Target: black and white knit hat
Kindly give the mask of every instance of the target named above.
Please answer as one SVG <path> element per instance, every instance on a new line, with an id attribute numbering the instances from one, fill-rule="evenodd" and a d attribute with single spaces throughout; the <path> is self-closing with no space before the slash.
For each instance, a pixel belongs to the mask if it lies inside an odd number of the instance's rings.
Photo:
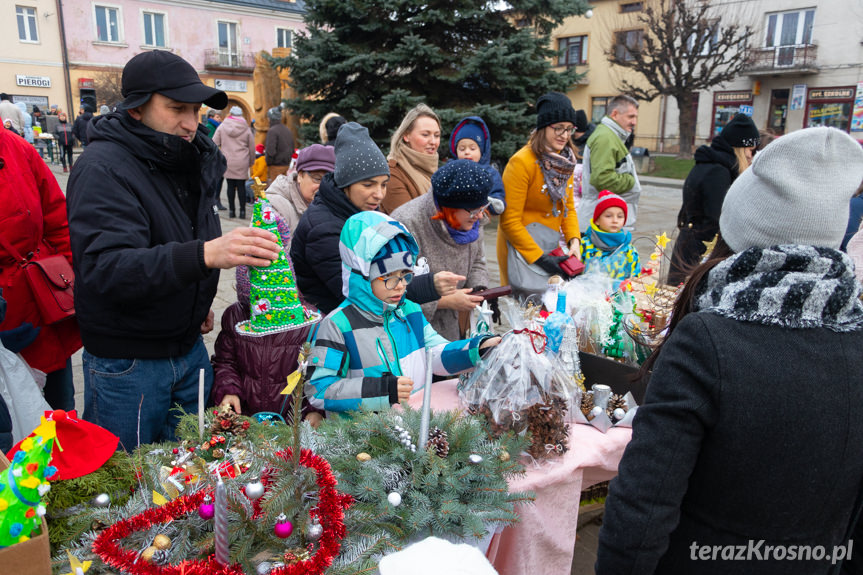
<path id="1" fill-rule="evenodd" d="M 334 180 L 337 187 L 343 189 L 354 183 L 375 177 L 390 174 L 388 163 L 382 152 L 370 137 L 367 129 L 356 122 L 348 122 L 339 128 L 338 134 L 334 144 L 335 158 Z"/>
<path id="2" fill-rule="evenodd" d="M 536 103 L 537 119 L 536 127 L 538 131 L 548 126 L 560 122 L 568 122 L 578 126 L 578 118 L 570 100 L 565 94 L 557 92 L 549 92 L 538 99 Z"/>
<path id="3" fill-rule="evenodd" d="M 727 143 L 731 146 L 741 148 L 758 146 L 760 142 L 760 133 L 756 125 L 750 117 L 742 113 L 738 113 L 724 126 L 718 137 L 722 138 Z"/>
<path id="4" fill-rule="evenodd" d="M 485 168 L 470 160 L 463 159 L 459 160 L 451 160 L 433 174 L 431 178 L 432 191 L 436 205 L 440 207 L 460 208 L 472 210 L 489 204 L 488 196 L 493 184 L 491 178 Z"/>
<path id="5" fill-rule="evenodd" d="M 863 147 L 845 132 L 834 128 L 816 127 L 796 131 L 778 138 L 756 155 L 751 166 L 734 180 L 725 197 L 720 218 L 720 232 L 727 245 L 738 253 L 750 247 L 766 248 L 774 245 L 793 244 L 839 249 L 848 223 L 850 200 L 863 179 Z"/>

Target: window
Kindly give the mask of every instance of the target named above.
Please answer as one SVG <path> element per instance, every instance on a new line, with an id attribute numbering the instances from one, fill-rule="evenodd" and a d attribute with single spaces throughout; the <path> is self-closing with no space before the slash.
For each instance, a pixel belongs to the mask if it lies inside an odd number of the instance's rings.
<path id="1" fill-rule="evenodd" d="M 609 97 L 593 97 L 591 103 L 591 122 L 598 124 L 606 113 L 607 106 L 611 98 Z"/>
<path id="2" fill-rule="evenodd" d="M 16 6 L 16 11 L 19 40 L 25 42 L 38 42 L 38 36 L 36 24 L 36 11 L 35 7 Z"/>
<path id="3" fill-rule="evenodd" d="M 614 50 L 615 58 L 622 61 L 630 61 L 635 59 L 633 52 L 637 52 L 641 50 L 642 44 L 643 30 L 630 30 L 615 33 L 615 45 Z"/>
<path id="4" fill-rule="evenodd" d="M 144 44 L 148 46 L 166 47 L 165 32 L 165 14 L 152 12 L 143 12 L 144 34 Z"/>
<path id="5" fill-rule="evenodd" d="M 765 47 L 776 47 L 800 45 L 807 45 L 812 43 L 812 33 L 815 9 L 808 9 L 788 12 L 768 14 L 766 24 Z"/>
<path id="6" fill-rule="evenodd" d="M 219 63 L 224 66 L 239 66 L 239 56 L 237 40 L 237 26 L 236 22 L 218 21 L 218 41 Z"/>
<path id="7" fill-rule="evenodd" d="M 643 2 L 632 2 L 628 3 L 620 4 L 620 12 L 623 13 L 641 12 L 643 9 Z"/>
<path id="8" fill-rule="evenodd" d="M 714 22 L 698 31 L 691 34 L 687 40 L 687 52 L 698 51 L 699 55 L 706 56 L 710 54 L 717 44 L 719 40 L 719 22 Z"/>
<path id="9" fill-rule="evenodd" d="M 568 67 L 581 64 L 586 64 L 587 60 L 587 51 L 588 41 L 587 36 L 576 36 L 558 39 L 558 49 L 561 54 L 558 59 L 558 65 Z"/>
<path id="10" fill-rule="evenodd" d="M 96 29 L 96 35 L 98 40 L 104 42 L 120 42 L 120 27 L 119 8 L 114 7 L 95 5 Z"/>
<path id="11" fill-rule="evenodd" d="M 282 48 L 292 48 L 292 30 L 283 28 L 276 28 L 277 41 L 276 43 L 277 47 Z"/>

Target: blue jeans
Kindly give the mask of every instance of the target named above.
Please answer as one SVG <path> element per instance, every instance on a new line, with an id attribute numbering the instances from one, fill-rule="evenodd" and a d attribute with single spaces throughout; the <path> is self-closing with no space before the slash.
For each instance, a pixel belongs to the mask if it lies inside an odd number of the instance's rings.
<path id="1" fill-rule="evenodd" d="M 85 389 L 84 393 L 85 405 L 83 419 L 101 426 L 118 436 L 122 447 L 129 452 L 140 444 L 174 440 L 179 413 L 173 408 L 178 406 L 188 413 L 198 413 L 198 391 L 199 369 L 205 370 L 205 401 L 208 400 L 213 381 L 213 370 L 203 341 L 200 337 L 192 350 L 185 356 L 161 359 L 120 359 L 96 357 L 84 350 L 83 365 Z"/>

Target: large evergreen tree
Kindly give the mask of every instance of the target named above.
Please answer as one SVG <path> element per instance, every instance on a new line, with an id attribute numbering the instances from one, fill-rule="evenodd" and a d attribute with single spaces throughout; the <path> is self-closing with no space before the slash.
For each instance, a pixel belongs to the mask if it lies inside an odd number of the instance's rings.
<path id="1" fill-rule="evenodd" d="M 397 128 L 405 113 L 418 102 L 425 102 L 440 115 L 443 126 L 441 154 L 446 156 L 446 139 L 457 120 L 467 114 L 481 115 L 491 129 L 494 159 L 502 165 L 525 142 L 534 119 L 532 104 L 541 94 L 551 90 L 564 91 L 576 81 L 575 71 L 555 72 L 550 65 L 556 54 L 550 47 L 550 33 L 565 17 L 582 13 L 589 7 L 585 0 L 511 0 L 507 2 L 464 0 L 305 0 L 307 32 L 295 38 L 292 56 L 276 63 L 279 67 L 291 67 L 292 84 L 301 97 L 287 102 L 290 108 L 308 122 L 303 131 L 305 141 L 317 141 L 318 122 L 331 110 L 368 127 L 373 138 L 387 151 L 392 132 Z"/>

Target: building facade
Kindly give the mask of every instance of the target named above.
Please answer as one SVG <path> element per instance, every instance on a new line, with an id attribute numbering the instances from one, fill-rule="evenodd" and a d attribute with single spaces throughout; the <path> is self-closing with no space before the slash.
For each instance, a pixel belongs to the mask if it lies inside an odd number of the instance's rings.
<path id="1" fill-rule="evenodd" d="M 754 32 L 748 51 L 748 64 L 743 74 L 733 81 L 699 93 L 696 102 L 696 144 L 708 142 L 737 111 L 750 114 L 758 127 L 781 134 L 811 126 L 828 125 L 843 129 L 863 141 L 863 1 L 850 0 L 711 0 L 718 20 L 749 25 Z M 584 16 L 569 18 L 553 32 L 553 48 L 561 51 L 558 66 L 575 66 L 577 71 L 586 73 L 584 79 L 568 91 L 575 106 L 586 110 L 590 119 L 597 120 L 608 97 L 615 94 L 622 74 L 632 74 L 608 63 L 607 50 L 625 50 L 628 44 L 638 45 L 646 32 L 637 21 L 637 16 L 651 0 L 593 0 L 590 19 Z M 660 97 L 652 102 L 641 104 L 636 144 L 656 151 L 677 152 L 679 132 L 677 103 L 673 98 Z"/>
<path id="2" fill-rule="evenodd" d="M 14 0 L 0 4 L 0 90 L 10 95 L 15 102 L 25 102 L 30 112 L 34 105 L 47 112 L 52 105 L 65 110 L 70 105 L 64 72 L 59 16 L 56 0 Z"/>

